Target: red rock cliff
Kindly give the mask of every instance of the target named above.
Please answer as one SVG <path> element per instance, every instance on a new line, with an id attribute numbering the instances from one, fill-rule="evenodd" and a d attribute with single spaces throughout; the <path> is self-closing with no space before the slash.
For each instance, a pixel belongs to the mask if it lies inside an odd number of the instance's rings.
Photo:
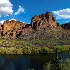
<path id="1" fill-rule="evenodd" d="M 46 12 L 46 14 L 43 14 L 38 16 L 34 16 L 31 21 L 32 27 L 34 29 L 38 29 L 48 27 L 53 28 L 57 27 L 57 24 L 54 18 L 50 12 Z"/>

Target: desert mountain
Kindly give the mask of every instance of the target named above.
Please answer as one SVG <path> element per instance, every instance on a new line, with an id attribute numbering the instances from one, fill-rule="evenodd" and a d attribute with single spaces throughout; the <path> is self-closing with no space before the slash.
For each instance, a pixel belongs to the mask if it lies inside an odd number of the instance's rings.
<path id="1" fill-rule="evenodd" d="M 33 18 L 32 16 L 31 23 L 32 24 L 26 24 L 19 21 L 15 21 L 13 20 L 9 21 L 9 20 L 4 21 L 4 23 L 2 24 L 0 24 L 0 38 L 7 38 L 5 39 L 9 38 L 14 39 L 20 38 L 18 39 L 70 39 L 70 23 L 68 23 L 60 25 L 57 23 L 52 14 L 53 13 L 47 12 L 45 13 L 47 14 L 42 14 L 38 16 L 36 14 Z"/>

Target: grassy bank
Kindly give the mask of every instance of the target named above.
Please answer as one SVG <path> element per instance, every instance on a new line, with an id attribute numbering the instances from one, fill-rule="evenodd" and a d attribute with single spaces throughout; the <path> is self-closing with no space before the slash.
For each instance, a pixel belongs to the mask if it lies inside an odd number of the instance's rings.
<path id="1" fill-rule="evenodd" d="M 24 48 L 11 47 L 7 48 L 9 47 L 0 47 L 0 54 L 44 54 L 51 53 L 55 53 L 55 49 L 58 48 L 58 52 L 61 52 L 65 51 L 70 50 L 70 46 L 55 46 L 51 48 L 45 47 L 22 47 Z"/>
<path id="2" fill-rule="evenodd" d="M 57 48 L 58 50 L 58 52 L 62 52 L 65 51 L 70 50 L 70 41 L 68 40 L 55 40 L 57 41 L 53 40 L 2 40 L 1 38 L 0 43 L 0 54 L 44 54 L 51 53 L 55 53 L 55 49 Z"/>

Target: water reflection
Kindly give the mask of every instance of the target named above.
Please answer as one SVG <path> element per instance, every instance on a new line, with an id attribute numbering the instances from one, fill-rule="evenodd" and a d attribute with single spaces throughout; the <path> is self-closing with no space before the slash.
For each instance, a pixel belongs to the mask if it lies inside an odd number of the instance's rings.
<path id="1" fill-rule="evenodd" d="M 34 68 L 34 69 L 38 70 L 42 70 L 44 62 L 46 61 L 46 62 L 50 60 L 53 60 L 51 59 L 55 56 L 53 55 L 48 55 L 50 56 L 46 55 L 31 55 L 33 56 L 27 55 L 0 55 L 0 69 L 3 70 L 26 70 Z"/>
<path id="2" fill-rule="evenodd" d="M 53 58 L 55 58 L 55 55 L 53 54 L 48 54 L 44 55 L 31 55 L 33 56 L 27 55 L 0 55 L 0 70 L 24 70 L 33 69 L 34 68 L 36 70 L 43 70 L 43 66 L 45 62 L 52 61 Z M 70 51 L 69 50 L 69 52 L 59 53 L 59 57 L 60 55 L 64 61 L 66 58 L 70 58 L 70 53 L 69 55 Z"/>

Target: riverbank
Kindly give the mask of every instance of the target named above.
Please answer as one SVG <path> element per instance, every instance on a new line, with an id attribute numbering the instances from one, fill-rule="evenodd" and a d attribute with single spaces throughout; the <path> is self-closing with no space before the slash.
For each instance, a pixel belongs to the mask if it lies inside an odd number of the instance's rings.
<path id="1" fill-rule="evenodd" d="M 30 55 L 35 54 L 44 54 L 51 53 L 55 53 L 55 50 L 58 49 L 58 52 L 62 52 L 70 50 L 70 41 L 68 40 L 55 40 L 57 41 L 49 40 L 0 40 L 0 54 L 32 54 Z"/>
<path id="2" fill-rule="evenodd" d="M 55 46 L 51 48 L 45 47 L 22 47 L 24 48 L 11 47 L 7 48 L 9 47 L 0 47 L 0 54 L 32 54 L 30 55 L 35 54 L 44 54 L 51 53 L 55 53 L 55 50 L 58 49 L 58 52 L 62 52 L 70 50 L 70 46 Z"/>

